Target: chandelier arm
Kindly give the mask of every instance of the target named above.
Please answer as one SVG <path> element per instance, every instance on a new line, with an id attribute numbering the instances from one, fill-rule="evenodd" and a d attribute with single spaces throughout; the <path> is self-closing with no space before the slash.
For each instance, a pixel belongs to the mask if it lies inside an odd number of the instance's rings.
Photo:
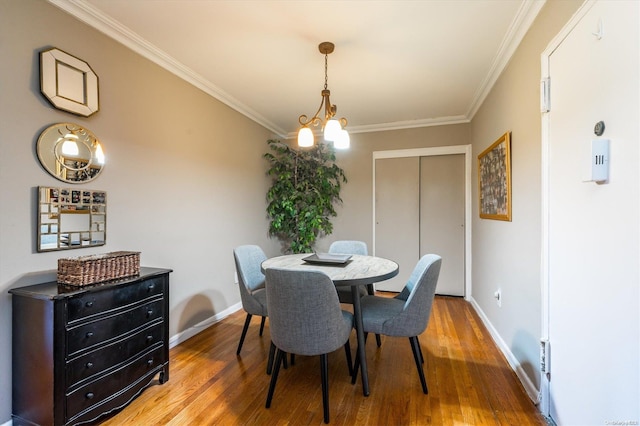
<path id="1" fill-rule="evenodd" d="M 307 115 L 303 114 L 299 117 L 299 124 L 303 126 L 307 126 L 310 124 L 314 125 L 318 125 L 318 122 L 321 122 L 321 120 L 318 116 L 318 115 L 322 109 L 322 107 L 325 101 L 324 97 L 323 97 L 320 104 L 319 108 L 311 119 L 307 120 Z"/>

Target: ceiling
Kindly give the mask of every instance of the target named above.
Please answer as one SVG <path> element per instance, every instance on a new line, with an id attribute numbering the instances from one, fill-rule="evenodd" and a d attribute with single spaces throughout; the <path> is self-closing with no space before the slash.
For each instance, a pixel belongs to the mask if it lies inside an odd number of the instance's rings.
<path id="1" fill-rule="evenodd" d="M 199 0 L 48 0 L 54 4 L 188 81 L 238 111 L 283 137 L 294 135 L 300 114 L 312 116 L 319 107 L 324 83 L 324 56 L 318 50 L 319 42 L 332 41 L 336 50 L 328 56 L 328 87 L 331 91 L 331 101 L 338 106 L 338 116 L 348 118 L 348 130 L 353 133 L 469 122 L 543 5 L 545 0 L 353 0 L 349 1 Z"/>

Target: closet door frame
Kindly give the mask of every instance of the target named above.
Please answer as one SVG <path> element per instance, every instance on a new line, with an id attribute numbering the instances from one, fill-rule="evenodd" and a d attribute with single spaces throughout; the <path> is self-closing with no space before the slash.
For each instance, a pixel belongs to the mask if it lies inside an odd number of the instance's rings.
<path id="1" fill-rule="evenodd" d="M 372 217 L 373 253 L 375 257 L 376 241 L 376 201 L 375 197 L 376 191 L 375 183 L 376 171 L 376 160 L 380 159 L 412 157 L 440 156 L 444 155 L 463 154 L 465 165 L 465 215 L 464 220 L 465 224 L 464 241 L 465 247 L 464 251 L 465 258 L 464 267 L 465 285 L 464 292 L 466 300 L 470 300 L 472 286 L 471 279 L 472 251 L 471 253 L 472 217 L 472 161 L 471 156 L 472 150 L 470 145 L 459 145 L 435 147 L 410 149 L 378 151 L 374 151 L 372 155 L 373 170 Z"/>

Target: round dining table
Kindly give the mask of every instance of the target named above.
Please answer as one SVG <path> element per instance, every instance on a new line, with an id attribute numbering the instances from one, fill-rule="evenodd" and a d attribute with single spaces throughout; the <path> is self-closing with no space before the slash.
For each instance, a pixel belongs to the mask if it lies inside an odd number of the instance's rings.
<path id="1" fill-rule="evenodd" d="M 364 334 L 362 323 L 362 314 L 360 306 L 360 299 L 359 286 L 371 284 L 389 279 L 397 275 L 399 271 L 399 267 L 397 263 L 391 260 L 374 256 L 356 255 L 344 256 L 350 258 L 344 259 L 330 255 L 304 253 L 279 256 L 263 261 L 261 267 L 263 272 L 270 268 L 274 268 L 303 271 L 313 270 L 322 272 L 328 275 L 336 286 L 351 286 L 355 324 L 358 347 L 358 356 L 360 363 L 363 393 L 366 397 L 370 394 L 369 386 Z"/>

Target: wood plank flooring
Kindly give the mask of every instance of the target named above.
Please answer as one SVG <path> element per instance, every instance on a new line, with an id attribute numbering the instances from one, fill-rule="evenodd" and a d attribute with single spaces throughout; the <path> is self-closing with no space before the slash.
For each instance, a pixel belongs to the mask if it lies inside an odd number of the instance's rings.
<path id="1" fill-rule="evenodd" d="M 329 355 L 330 407 L 331 425 L 546 425 L 545 420 L 531 401 L 471 306 L 461 298 L 436 297 L 428 329 L 419 337 L 425 359 L 424 369 L 429 389 L 428 396 L 422 393 L 408 338 L 382 337 L 382 348 L 377 348 L 374 337 L 368 340 L 367 353 L 371 394 L 364 398 L 360 380 L 353 386 L 348 375 L 344 350 L 340 349 Z M 240 358 L 235 354 L 245 316 L 241 310 L 170 350 L 170 380 L 163 385 L 153 384 L 128 406 L 103 422 L 103 426 L 143 425 L 323 425 L 319 357 L 296 356 L 295 365 L 281 369 L 271 408 L 265 409 L 265 403 L 270 376 L 265 374 L 269 345 L 268 319 L 263 336 L 259 337 L 259 319 L 254 316 Z M 356 348 L 354 331 L 351 340 L 354 357 Z"/>

